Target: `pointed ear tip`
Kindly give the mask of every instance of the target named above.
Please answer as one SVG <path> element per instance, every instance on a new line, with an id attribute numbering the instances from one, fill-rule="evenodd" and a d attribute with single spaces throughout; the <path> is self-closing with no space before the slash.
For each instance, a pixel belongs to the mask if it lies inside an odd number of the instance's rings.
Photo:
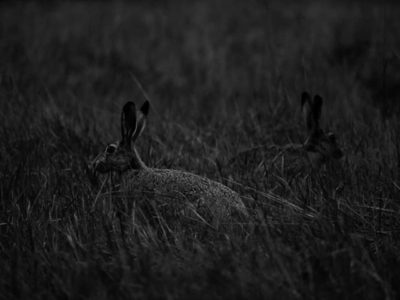
<path id="1" fill-rule="evenodd" d="M 142 106 L 141 109 L 141 110 L 144 115 L 147 115 L 149 113 L 150 107 L 150 103 L 147 99 Z"/>
<path id="2" fill-rule="evenodd" d="M 310 94 L 306 91 L 303 91 L 301 95 L 302 98 L 308 97 L 309 95 Z"/>
<path id="3" fill-rule="evenodd" d="M 123 107 L 123 109 L 124 111 L 133 107 L 134 109 L 135 107 L 135 103 L 132 101 L 128 101 L 128 103 L 127 101 Z"/>
<path id="4" fill-rule="evenodd" d="M 307 91 L 303 91 L 301 95 L 301 105 L 303 106 L 306 102 L 307 101 L 310 99 L 310 96 L 308 92 Z"/>
<path id="5" fill-rule="evenodd" d="M 323 100 L 321 96 L 318 94 L 317 93 L 314 97 L 314 102 L 319 103 L 317 104 L 322 104 Z"/>

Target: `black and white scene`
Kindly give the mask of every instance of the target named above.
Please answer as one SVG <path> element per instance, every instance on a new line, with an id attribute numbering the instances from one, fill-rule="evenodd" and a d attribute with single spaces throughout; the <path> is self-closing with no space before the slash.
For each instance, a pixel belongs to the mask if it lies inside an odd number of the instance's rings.
<path id="1" fill-rule="evenodd" d="M 397 1 L 360 0 L 228 0 L 36 1 L 1 1 L 0 13 L 0 299 L 392 299 L 400 299 L 400 5 Z"/>

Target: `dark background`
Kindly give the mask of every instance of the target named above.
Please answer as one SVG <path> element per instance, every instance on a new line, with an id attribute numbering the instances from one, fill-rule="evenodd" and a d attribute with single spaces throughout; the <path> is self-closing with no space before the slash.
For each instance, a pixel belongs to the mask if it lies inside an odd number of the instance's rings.
<path id="1" fill-rule="evenodd" d="M 339 297 L 371 299 L 399 297 L 399 185 L 400 148 L 399 142 L 400 36 L 399 6 L 394 2 L 366 1 L 209 1 L 6 2 L 0 5 L 0 295 L 2 299 L 22 298 L 97 298 L 280 298 L 335 299 Z M 142 224 L 124 237 L 111 201 L 98 201 L 98 190 L 90 185 L 85 170 L 87 164 L 106 144 L 119 138 L 119 112 L 126 101 L 133 100 L 139 105 L 145 98 L 133 79 L 138 78 L 153 103 L 148 126 L 136 147 L 150 167 L 183 169 L 220 181 L 246 196 L 250 216 L 240 230 L 174 229 L 168 232 Z M 288 163 L 279 169 L 269 166 L 271 154 L 264 146 L 303 142 L 306 136 L 300 116 L 300 95 L 305 90 L 324 97 L 322 126 L 335 132 L 345 156 L 334 169 L 321 171 L 321 176 L 308 176 L 307 171 L 296 174 Z M 249 149 L 259 149 L 250 157 L 239 159 Z"/>

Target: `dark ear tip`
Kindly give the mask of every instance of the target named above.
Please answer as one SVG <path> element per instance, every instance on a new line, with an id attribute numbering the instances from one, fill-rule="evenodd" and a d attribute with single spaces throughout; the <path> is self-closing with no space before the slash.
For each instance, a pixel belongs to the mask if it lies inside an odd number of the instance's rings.
<path id="1" fill-rule="evenodd" d="M 123 107 L 123 111 L 126 112 L 130 111 L 131 110 L 135 111 L 136 109 L 135 103 L 131 101 L 128 101 L 128 103 L 127 101 Z"/>
<path id="2" fill-rule="evenodd" d="M 303 91 L 302 94 L 302 98 L 309 97 L 309 93 L 307 91 Z"/>
<path id="3" fill-rule="evenodd" d="M 321 96 L 317 94 L 317 95 L 314 96 L 314 103 L 320 105 L 322 104 L 323 100 Z"/>
<path id="4" fill-rule="evenodd" d="M 140 110 L 141 110 L 142 113 L 146 116 L 148 115 L 150 108 L 150 103 L 147 99 L 142 106 Z"/>
<path id="5" fill-rule="evenodd" d="M 301 104 L 304 105 L 306 101 L 308 101 L 310 98 L 310 94 L 308 92 L 304 91 L 301 95 Z"/>

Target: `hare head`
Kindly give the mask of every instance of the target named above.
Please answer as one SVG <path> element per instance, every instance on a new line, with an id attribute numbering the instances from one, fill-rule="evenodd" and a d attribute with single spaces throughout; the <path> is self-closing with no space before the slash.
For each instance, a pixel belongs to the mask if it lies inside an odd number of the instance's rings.
<path id="1" fill-rule="evenodd" d="M 147 100 L 138 111 L 135 105 L 133 102 L 127 102 L 124 106 L 121 113 L 121 140 L 107 145 L 104 152 L 100 153 L 93 161 L 91 165 L 94 172 L 105 173 L 112 171 L 116 171 L 121 173 L 130 169 L 140 169 L 146 167 L 135 150 L 134 144 L 145 128 L 147 116 L 149 111 L 150 105 Z"/>
<path id="2" fill-rule="evenodd" d="M 321 115 L 321 110 L 323 102 L 321 96 L 315 95 L 313 99 L 311 97 L 307 92 L 302 92 L 301 102 L 303 117 L 307 128 L 308 136 L 303 146 L 311 163 L 314 168 L 318 168 L 331 159 L 339 159 L 344 155 L 337 144 L 335 136 L 332 132 L 325 133 L 320 127 L 319 123 Z"/>

